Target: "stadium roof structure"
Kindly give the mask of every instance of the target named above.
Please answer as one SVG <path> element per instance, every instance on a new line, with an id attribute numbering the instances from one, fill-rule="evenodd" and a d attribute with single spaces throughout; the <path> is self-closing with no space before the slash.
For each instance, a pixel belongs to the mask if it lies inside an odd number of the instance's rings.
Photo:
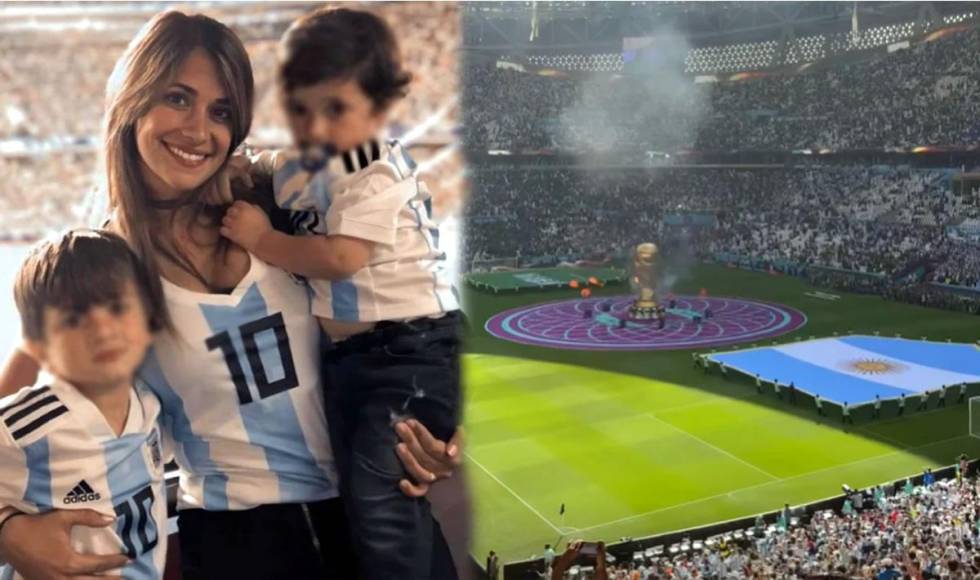
<path id="1" fill-rule="evenodd" d="M 772 41 L 790 41 L 811 36 L 850 33 L 854 28 L 855 15 L 861 29 L 915 24 L 909 34 L 916 34 L 980 15 L 980 2 L 636 2 L 468 2 L 463 4 L 464 30 L 464 49 L 473 51 L 521 54 L 576 50 L 586 52 L 621 51 L 623 38 L 656 35 L 659 31 L 668 30 L 684 35 L 693 47 Z"/>

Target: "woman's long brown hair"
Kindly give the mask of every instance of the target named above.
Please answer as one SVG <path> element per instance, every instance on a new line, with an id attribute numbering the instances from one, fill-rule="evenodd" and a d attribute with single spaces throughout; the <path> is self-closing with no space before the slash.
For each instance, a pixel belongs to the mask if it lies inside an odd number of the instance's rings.
<path id="1" fill-rule="evenodd" d="M 254 105 L 254 83 L 250 61 L 241 41 L 226 25 L 204 15 L 189 15 L 173 10 L 160 13 L 147 22 L 130 44 L 114 69 L 106 87 L 106 113 L 104 121 L 104 152 L 109 209 L 113 225 L 145 263 L 156 285 L 154 291 L 163 295 L 156 255 L 160 254 L 208 284 L 186 257 L 174 246 L 161 243 L 158 233 L 153 233 L 156 205 L 142 176 L 136 138 L 136 123 L 155 105 L 175 78 L 181 66 L 193 50 L 202 48 L 212 58 L 231 107 L 231 141 L 227 156 L 238 147 L 249 133 Z M 210 180 L 167 207 L 190 206 L 195 223 L 218 224 L 223 208 L 217 212 L 201 200 L 201 193 L 211 187 L 214 176 Z M 172 330 L 169 314 L 163 312 L 164 326 Z"/>

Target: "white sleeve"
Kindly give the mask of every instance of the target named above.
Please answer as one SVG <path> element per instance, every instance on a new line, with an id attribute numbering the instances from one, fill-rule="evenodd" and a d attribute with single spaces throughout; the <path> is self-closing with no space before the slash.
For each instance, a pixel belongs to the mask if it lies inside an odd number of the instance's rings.
<path id="1" fill-rule="evenodd" d="M 410 200 L 419 196 L 420 192 L 418 180 L 412 177 L 400 181 L 394 170 L 386 167 L 382 164 L 375 164 L 379 166 L 362 180 L 346 190 L 335 194 L 326 216 L 327 235 L 343 235 L 387 245 L 394 245 L 397 231 L 398 215 Z"/>
<path id="2" fill-rule="evenodd" d="M 37 507 L 24 501 L 28 477 L 28 471 L 25 454 L 20 448 L 16 446 L 4 423 L 0 419 L 0 510 L 10 507 L 25 513 L 37 513 Z M 0 558 L 0 566 L 6 565 L 5 559 Z"/>
<path id="3" fill-rule="evenodd" d="M 16 445 L 5 424 L 0 419 L 0 509 L 7 507 L 13 507 L 18 510 L 30 513 L 37 513 L 37 507 L 24 501 L 29 472 L 25 453 Z"/>

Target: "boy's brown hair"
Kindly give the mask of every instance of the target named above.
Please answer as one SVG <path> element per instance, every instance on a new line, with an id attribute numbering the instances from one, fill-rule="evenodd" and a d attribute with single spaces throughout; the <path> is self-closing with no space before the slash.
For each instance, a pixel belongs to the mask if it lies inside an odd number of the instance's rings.
<path id="1" fill-rule="evenodd" d="M 282 89 L 287 94 L 295 89 L 326 81 L 356 79 L 360 87 L 372 101 L 376 111 L 383 110 L 396 100 L 405 96 L 412 77 L 403 67 L 398 43 L 392 31 L 382 18 L 368 12 L 341 8 L 323 8 L 299 18 L 285 33 L 280 44 L 278 79 Z"/>
<path id="2" fill-rule="evenodd" d="M 47 307 L 83 312 L 94 305 L 107 303 L 117 298 L 124 284 L 130 280 L 134 282 L 149 318 L 149 329 L 154 332 L 161 329 L 164 309 L 164 299 L 161 284 L 151 284 L 150 277 L 142 263 L 123 238 L 110 232 L 80 229 L 70 231 L 56 239 L 41 242 L 32 249 L 17 274 L 14 286 L 14 299 L 21 318 L 24 337 L 30 340 L 44 341 L 44 312 Z"/>

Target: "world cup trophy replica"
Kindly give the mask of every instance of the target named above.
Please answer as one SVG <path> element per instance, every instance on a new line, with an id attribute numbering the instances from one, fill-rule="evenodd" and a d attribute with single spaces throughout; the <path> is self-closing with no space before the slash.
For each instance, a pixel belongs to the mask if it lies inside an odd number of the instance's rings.
<path id="1" fill-rule="evenodd" d="M 637 320 L 655 320 L 663 317 L 663 309 L 659 307 L 656 301 L 656 281 L 655 264 L 658 252 L 657 246 L 650 242 L 637 245 L 633 254 L 633 270 L 631 280 L 632 289 L 636 294 L 636 298 L 629 309 L 630 318 Z"/>

